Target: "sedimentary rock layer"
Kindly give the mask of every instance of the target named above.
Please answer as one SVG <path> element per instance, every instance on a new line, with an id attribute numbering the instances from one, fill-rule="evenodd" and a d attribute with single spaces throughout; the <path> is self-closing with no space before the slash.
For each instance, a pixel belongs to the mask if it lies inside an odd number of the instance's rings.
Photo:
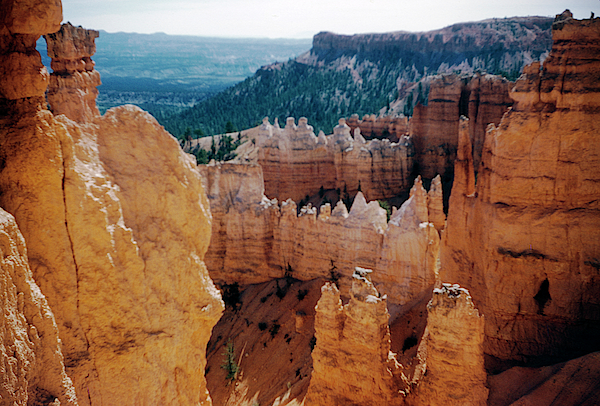
<path id="1" fill-rule="evenodd" d="M 316 307 L 315 327 L 316 345 L 312 354 L 313 362 L 313 371 L 305 402 L 311 405 L 373 405 L 384 404 L 391 405 L 402 404 L 403 397 L 398 394 L 399 390 L 405 388 L 406 384 L 401 368 L 390 351 L 389 318 L 386 305 L 386 297 L 381 297 L 370 281 L 369 271 L 358 267 L 354 274 L 349 303 L 343 307 L 338 288 L 332 283 L 326 283 L 321 290 L 321 296 Z"/>
<path id="2" fill-rule="evenodd" d="M 514 367 L 500 374 L 491 376 L 488 381 L 490 392 L 488 403 L 491 406 L 502 406 L 506 405 L 519 406 L 533 405 L 540 406 L 549 406 L 557 403 L 563 406 L 592 406 L 597 404 L 600 391 L 600 353 L 595 352 L 564 363 L 537 368 Z"/>
<path id="3" fill-rule="evenodd" d="M 409 189 L 409 180 L 412 169 L 412 145 L 408 137 L 403 137 L 395 144 L 386 139 L 366 141 L 359 131 L 351 135 L 350 128 L 342 118 L 331 136 L 326 136 L 322 133 L 316 136 L 305 118 L 301 118 L 296 126 L 293 118 L 289 118 L 284 129 L 279 128 L 278 124 L 270 125 L 266 119 L 260 128 L 257 143 L 259 150 L 258 162 L 264 171 L 265 193 L 268 197 L 283 201 L 290 198 L 298 202 L 306 196 L 316 194 L 321 188 L 346 190 L 352 196 L 360 189 L 369 200 L 381 199 L 395 196 Z"/>
<path id="4" fill-rule="evenodd" d="M 407 117 L 390 117 L 392 116 L 376 117 L 374 114 L 370 115 L 366 115 L 360 120 L 358 115 L 354 114 L 345 121 L 350 128 L 352 134 L 358 128 L 365 139 L 371 139 L 375 138 L 380 139 L 388 139 L 392 142 L 398 142 L 403 136 L 407 134 L 409 130 Z"/>
<path id="5" fill-rule="evenodd" d="M 358 193 L 349 212 L 340 200 L 332 211 L 329 203 L 317 210 L 309 206 L 302 208 L 299 213 L 296 205 L 291 199 L 280 204 L 275 200 L 268 200 L 263 194 L 261 169 L 258 165 L 226 163 L 198 167 L 204 178 L 213 216 L 213 234 L 206 260 L 212 277 L 218 284 L 238 282 L 243 285 L 263 282 L 286 275 L 302 280 L 325 278 L 338 281 L 343 295 L 347 296 L 350 289 L 352 272 L 356 265 L 375 270 L 374 282 L 382 292 L 390 294 L 392 304 L 406 304 L 421 292 L 433 288 L 437 272 L 439 236 L 436 226 L 443 227 L 443 213 L 439 209 L 441 205 L 441 194 L 434 188 L 427 194 L 420 179 L 416 180 L 409 199 L 387 221 L 385 212 L 377 202 L 367 202 L 362 193 Z M 438 179 L 432 185 L 440 185 Z M 430 213 L 435 223 L 430 222 Z"/>
<path id="6" fill-rule="evenodd" d="M 431 179 L 439 173 L 444 181 L 452 177 L 458 142 L 458 125 L 460 117 L 464 116 L 470 119 L 469 135 L 474 146 L 474 161 L 477 166 L 480 159 L 486 127 L 490 123 L 498 124 L 503 115 L 512 102 L 509 96 L 510 82 L 499 76 L 478 74 L 474 76 L 451 74 L 437 76 L 431 81 L 427 105 L 418 104 L 410 121 L 410 134 L 414 144 L 416 172 L 426 179 Z"/>
<path id="7" fill-rule="evenodd" d="M 485 316 L 485 352 L 499 360 L 540 361 L 558 360 L 599 348 L 596 338 L 600 332 L 600 286 L 598 282 L 600 227 L 600 174 L 598 170 L 600 151 L 598 112 L 600 108 L 600 19 L 575 20 L 567 12 L 557 17 L 553 29 L 554 45 L 541 70 L 538 63 L 526 69 L 510 94 L 516 102 L 497 128 L 491 127 L 487 132 L 476 186 L 469 151 L 468 137 L 461 137 L 459 149 L 463 155 L 457 160 L 449 214 L 442 249 L 442 279 L 455 281 L 468 288 L 476 305 Z"/>
<path id="8" fill-rule="evenodd" d="M 486 385 L 487 376 L 484 366 L 483 346 L 484 332 L 484 319 L 474 306 L 468 291 L 456 285 L 445 284 L 433 290 L 433 296 L 427 307 L 428 312 L 427 327 L 419 349 L 423 364 L 413 378 L 416 388 L 409 398 L 407 403 L 411 405 L 476 405 L 483 406 L 487 404 L 488 392 Z"/>
<path id="9" fill-rule="evenodd" d="M 90 58 L 96 51 L 95 40 L 99 35 L 98 31 L 84 29 L 80 27 L 74 27 L 69 23 L 62 25 L 60 30 L 56 33 L 45 35 L 47 44 L 48 54 L 52 59 L 51 65 L 53 72 L 50 76 L 50 81 L 47 96 L 52 111 L 55 115 L 64 114 L 71 119 L 78 122 L 88 121 L 99 114 L 95 101 L 98 94 L 96 87 L 101 84 L 99 72 L 94 69 L 94 63 Z"/>

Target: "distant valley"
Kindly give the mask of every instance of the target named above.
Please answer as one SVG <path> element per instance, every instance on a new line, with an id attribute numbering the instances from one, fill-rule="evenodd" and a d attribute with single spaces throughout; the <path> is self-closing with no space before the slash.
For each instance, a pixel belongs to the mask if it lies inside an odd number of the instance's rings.
<path id="1" fill-rule="evenodd" d="M 260 67 L 278 61 L 285 61 L 309 50 L 311 46 L 311 39 L 279 39 L 217 38 L 186 36 L 177 36 L 164 34 L 110 33 L 101 30 L 96 42 L 97 51 L 93 58 L 101 75 L 102 83 L 97 103 L 102 112 L 111 107 L 128 103 L 135 104 L 149 111 L 160 120 L 170 114 L 191 106 L 254 74 Z M 46 43 L 41 37 L 37 44 L 44 63 L 49 68 L 50 60 L 46 54 Z"/>

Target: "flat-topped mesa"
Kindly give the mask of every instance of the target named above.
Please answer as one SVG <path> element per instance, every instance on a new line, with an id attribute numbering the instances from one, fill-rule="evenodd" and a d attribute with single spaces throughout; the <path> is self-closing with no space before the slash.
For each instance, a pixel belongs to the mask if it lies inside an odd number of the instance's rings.
<path id="1" fill-rule="evenodd" d="M 291 198 L 297 201 L 317 193 L 321 188 L 325 190 L 344 189 L 352 196 L 360 189 L 371 200 L 393 197 L 409 189 L 409 179 L 412 169 L 412 145 L 408 137 L 402 137 L 398 143 L 391 143 L 388 139 L 368 141 L 345 123 L 345 119 L 341 119 L 331 135 L 327 136 L 321 132 L 317 137 L 305 118 L 301 118 L 296 126 L 293 118 L 288 118 L 285 126 L 282 130 L 278 125 L 271 125 L 266 118 L 259 129 L 257 143 L 259 147 L 258 160 L 263 169 L 266 195 L 270 198 L 276 198 L 281 201 Z"/>
<path id="2" fill-rule="evenodd" d="M 472 299 L 468 291 L 455 284 L 444 283 L 438 288 L 434 289 L 432 298 L 427 306 L 428 317 L 426 330 L 418 352 L 426 355 L 425 362 L 419 368 L 413 379 L 417 385 L 415 392 L 410 394 L 407 403 L 412 406 L 439 405 L 460 405 L 483 406 L 487 404 L 488 390 L 486 386 L 487 376 L 484 366 L 483 344 L 484 336 L 484 319 L 473 305 Z"/>
<path id="3" fill-rule="evenodd" d="M 97 86 L 101 84 L 99 72 L 94 69 L 94 63 L 90 58 L 96 52 L 95 40 L 99 35 L 98 31 L 85 29 L 81 27 L 75 27 L 68 23 L 62 25 L 58 32 L 44 36 L 47 42 L 48 54 L 52 59 L 51 65 L 53 72 L 50 77 L 50 82 L 47 97 L 52 111 L 55 115 L 64 114 L 71 119 L 77 122 L 87 122 L 100 114 L 96 106 L 96 98 L 98 94 Z"/>
<path id="4" fill-rule="evenodd" d="M 528 49 L 528 54 L 536 56 L 547 50 L 552 42 L 547 27 L 551 21 L 550 17 L 531 17 L 517 17 L 506 19 L 490 19 L 478 22 L 459 23 L 437 30 L 425 32 L 401 32 L 360 34 L 352 35 L 341 35 L 328 32 L 320 32 L 314 36 L 311 54 L 318 57 L 315 63 L 323 61 L 327 62 L 340 56 L 358 54 L 364 57 L 371 55 L 381 57 L 382 52 L 388 55 L 408 54 L 413 55 L 409 62 L 426 55 L 434 55 L 439 64 L 456 62 L 457 55 L 464 55 L 467 63 L 477 66 L 476 54 L 473 54 L 474 49 L 485 50 L 496 57 L 496 62 L 504 65 L 512 59 L 525 59 L 515 48 L 514 25 L 528 32 L 520 38 L 522 49 Z"/>
<path id="5" fill-rule="evenodd" d="M 553 30 L 555 44 L 541 71 L 538 62 L 527 68 L 517 82 L 511 95 L 517 103 L 503 117 L 498 127 L 491 125 L 486 135 L 476 184 L 469 158 L 469 137 L 461 136 L 449 211 L 441 252 L 441 279 L 456 281 L 470 290 L 477 306 L 485 316 L 485 351 L 489 360 L 549 363 L 599 350 L 598 341 L 591 338 L 600 335 L 600 317 L 598 311 L 600 288 L 597 282 L 600 254 L 600 158 L 600 103 L 600 19 L 574 20 L 567 11 L 558 17 Z M 502 368 L 504 364 L 494 364 L 490 368 Z"/>
<path id="6" fill-rule="evenodd" d="M 368 140 L 375 138 L 380 139 L 388 139 L 392 142 L 399 142 L 403 135 L 407 134 L 409 130 L 407 117 L 389 117 L 391 116 L 378 117 L 373 114 L 369 115 L 365 115 L 360 121 L 358 114 L 353 114 L 350 118 L 346 119 L 346 123 L 351 129 L 351 133 L 354 134 L 355 130 L 359 129 L 364 138 Z"/>
<path id="7" fill-rule="evenodd" d="M 316 345 L 312 353 L 313 367 L 310 384 L 306 398 L 307 405 L 333 405 L 338 404 L 355 405 L 401 404 L 402 399 L 398 394 L 399 389 L 405 389 L 404 377 L 394 355 L 390 351 L 389 316 L 386 305 L 386 297 L 379 294 L 373 285 L 369 275 L 371 270 L 357 267 L 354 273 L 349 303 L 342 307 L 340 293 L 335 284 L 328 282 L 321 289 L 322 295 L 316 307 L 315 329 Z"/>

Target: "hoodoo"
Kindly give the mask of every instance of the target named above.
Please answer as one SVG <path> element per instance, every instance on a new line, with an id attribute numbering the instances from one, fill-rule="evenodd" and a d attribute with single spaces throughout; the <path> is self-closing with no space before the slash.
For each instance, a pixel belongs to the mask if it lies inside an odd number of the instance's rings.
<path id="1" fill-rule="evenodd" d="M 475 38 L 452 33 L 452 27 L 429 33 L 370 34 L 350 37 L 318 33 L 312 51 L 297 60 L 312 64 L 335 61 L 344 52 L 356 49 L 368 58 L 408 46 L 439 54 L 439 63 L 459 63 L 471 69 L 468 74 L 450 74 L 438 63 L 439 75 L 427 77 L 427 99 L 422 94 L 412 117 L 374 117 L 341 119 L 331 134 L 315 133 L 306 118 L 288 118 L 283 128 L 265 118 L 262 125 L 238 135 L 235 160 L 199 165 L 151 115 L 134 106 L 115 107 L 101 116 L 95 102 L 100 78 L 91 59 L 99 32 L 61 23 L 60 1 L 0 1 L 0 403 L 19 405 L 212 405 L 323 405 L 589 405 L 597 403 L 600 381 L 600 159 L 600 19 L 575 20 L 567 10 L 553 21 L 553 49 L 543 63 L 530 64 L 516 82 L 473 71 L 480 62 L 474 54 L 458 60 L 452 55 L 473 45 L 485 49 L 501 31 L 496 57 L 508 68 L 520 67 L 526 53 L 512 49 L 509 25 L 496 21 L 473 23 Z M 545 41 L 550 18 L 513 18 L 538 57 L 544 53 Z M 49 76 L 34 46 L 44 34 L 54 70 Z M 206 141 L 187 139 L 185 146 L 194 148 Z M 408 91 L 409 70 L 398 90 Z"/>
<path id="2" fill-rule="evenodd" d="M 2 1 L 0 105 L 0 206 L 14 216 L 26 243 L 31 272 L 56 317 L 56 327 L 49 312 L 41 319 L 34 314 L 48 308 L 32 286 L 29 294 L 19 278 L 28 279 L 26 265 L 14 270 L 24 275 L 11 275 L 17 286 L 19 309 L 29 324 L 27 351 L 16 358 L 39 362 L 28 370 L 11 372 L 21 388 L 10 389 L 19 402 L 29 390 L 31 403 L 40 398 L 75 405 L 75 394 L 65 371 L 72 380 L 79 404 L 211 404 L 204 377 L 205 347 L 224 306 L 202 260 L 210 241 L 211 215 L 199 175 L 191 158 L 181 151 L 176 141 L 148 114 L 133 106 L 118 107 L 100 117 L 94 101 L 99 78 L 91 60 L 97 32 L 65 25 L 60 30 L 60 2 L 46 2 L 33 8 L 17 2 Z M 49 77 L 35 48 L 36 39 L 46 33 L 55 72 L 50 81 L 49 100 L 53 113 L 47 110 L 44 95 Z M 61 354 L 57 347 L 56 328 L 61 341 L 66 370 L 61 370 Z M 12 364 L 15 357 L 3 352 L 5 365 Z M 39 310 L 30 307 L 32 299 Z M 24 243 L 19 251 L 24 257 Z"/>

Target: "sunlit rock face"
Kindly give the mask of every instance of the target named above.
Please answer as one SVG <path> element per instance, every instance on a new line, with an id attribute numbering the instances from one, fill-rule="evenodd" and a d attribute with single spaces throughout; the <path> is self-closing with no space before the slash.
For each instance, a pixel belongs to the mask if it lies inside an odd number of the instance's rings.
<path id="1" fill-rule="evenodd" d="M 447 224 L 441 252 L 443 280 L 455 281 L 468 288 L 476 305 L 485 316 L 485 351 L 492 359 L 547 362 L 596 349 L 600 323 L 600 286 L 598 282 L 600 226 L 600 174 L 598 170 L 600 150 L 598 111 L 600 107 L 600 19 L 575 20 L 566 12 L 556 18 L 553 28 L 554 46 L 543 67 L 535 63 L 524 71 L 511 93 L 515 103 L 497 127 L 491 126 L 487 132 L 476 183 L 468 137 L 461 137 Z"/>
<path id="2" fill-rule="evenodd" d="M 44 404 L 57 401 L 62 405 L 78 405 L 72 381 L 65 372 L 58 331 L 54 316 L 44 296 L 34 281 L 28 262 L 26 245 L 13 217 L 0 208 L 0 371 L 0 398 L 2 404 L 23 406 L 27 405 Z"/>
<path id="3" fill-rule="evenodd" d="M 411 405 L 487 405 L 488 391 L 486 386 L 487 376 L 484 366 L 483 346 L 484 332 L 484 319 L 473 305 L 472 298 L 467 290 L 456 285 L 445 283 L 433 290 L 433 296 L 427 307 L 428 314 L 426 330 L 419 349 L 422 363 L 414 377 L 415 389 L 406 402 Z"/>
<path id="4" fill-rule="evenodd" d="M 5 22 L 1 32 L 2 56 L 0 67 L 4 73 L 0 85 L 0 137 L 2 165 L 0 169 L 0 205 L 14 216 L 27 244 L 31 271 L 55 315 L 67 372 L 73 382 L 80 404 L 211 404 L 203 374 L 206 344 L 223 308 L 219 293 L 213 285 L 203 261 L 210 240 L 211 215 L 200 177 L 191 157 L 183 153 L 175 140 L 148 114 L 133 106 L 116 108 L 99 117 L 93 101 L 97 76 L 89 59 L 97 32 L 66 26 L 49 37 L 49 45 L 58 75 L 52 89 L 56 116 L 45 108 L 44 92 L 47 75 L 34 46 L 38 36 L 59 30 L 57 22 L 47 20 L 36 33 L 6 30 L 20 24 Z M 16 16 L 21 5 L 25 14 L 37 10 L 22 4 L 2 3 L 2 7 Z M 41 14 L 50 18 L 57 13 Z"/>
<path id="5" fill-rule="evenodd" d="M 382 292 L 388 293 L 392 304 L 403 305 L 410 302 L 424 291 L 431 291 L 436 279 L 439 256 L 439 233 L 437 228 L 443 229 L 445 222 L 439 177 L 434 180 L 430 192 L 426 192 L 420 179 L 416 179 L 408 200 L 387 220 L 385 210 L 376 202 L 367 202 L 363 194 L 358 193 L 349 212 L 340 200 L 332 210 L 328 203 L 318 210 L 308 205 L 298 210 L 295 202 L 288 200 L 279 205 L 275 199 L 269 200 L 263 194 L 261 166 L 249 164 L 224 163 L 198 166 L 205 180 L 213 218 L 213 230 L 211 242 L 206 258 L 211 277 L 219 284 L 230 284 L 236 282 L 242 285 L 266 282 L 272 279 L 287 276 L 306 281 L 317 278 L 325 278 L 337 281 L 343 296 L 349 295 L 354 267 L 360 266 L 376 270 L 372 280 Z"/>
<path id="6" fill-rule="evenodd" d="M 406 382 L 393 353 L 390 352 L 389 317 L 386 305 L 386 296 L 382 297 L 370 281 L 369 270 L 357 268 L 354 274 L 349 303 L 343 307 L 340 297 L 340 293 L 335 284 L 327 283 L 321 288 L 321 297 L 316 306 L 315 328 L 316 344 L 312 354 L 314 368 L 305 402 L 311 405 L 373 405 L 382 404 L 395 405 L 402 404 L 404 398 L 398 395 L 398 391 L 406 386 Z"/>

